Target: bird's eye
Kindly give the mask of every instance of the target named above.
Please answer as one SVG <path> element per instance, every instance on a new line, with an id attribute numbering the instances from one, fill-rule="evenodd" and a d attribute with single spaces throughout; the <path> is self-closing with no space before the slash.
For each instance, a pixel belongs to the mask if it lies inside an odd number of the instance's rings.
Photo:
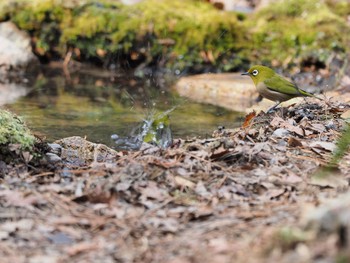
<path id="1" fill-rule="evenodd" d="M 253 76 L 257 76 L 259 72 L 258 73 L 258 69 L 257 71 L 256 69 L 252 71 L 252 74 Z"/>

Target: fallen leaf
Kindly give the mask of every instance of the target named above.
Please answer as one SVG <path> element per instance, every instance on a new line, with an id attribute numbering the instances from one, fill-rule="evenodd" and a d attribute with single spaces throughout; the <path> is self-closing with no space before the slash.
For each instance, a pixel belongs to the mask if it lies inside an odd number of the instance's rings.
<path id="1" fill-rule="evenodd" d="M 342 112 L 341 118 L 346 119 L 350 119 L 350 110 L 345 111 L 343 114 Z"/>
<path id="2" fill-rule="evenodd" d="M 343 178 L 342 178 L 335 176 L 331 176 L 326 178 L 320 177 L 312 177 L 309 183 L 309 184 L 323 187 L 340 188 L 346 187 L 349 185 L 348 181 Z"/>
<path id="3" fill-rule="evenodd" d="M 267 195 L 268 199 L 274 199 L 279 197 L 283 195 L 286 191 L 286 189 L 274 189 L 269 191 L 268 191 Z"/>
<path id="4" fill-rule="evenodd" d="M 143 187 L 138 188 L 138 190 L 141 194 L 141 198 L 148 199 L 148 198 L 160 201 L 162 201 L 167 198 L 169 197 L 168 192 L 164 189 L 162 189 L 158 187 L 156 182 L 152 181 L 149 181 L 147 186 L 143 188 Z"/>
<path id="5" fill-rule="evenodd" d="M 314 141 L 309 144 L 309 147 L 314 148 L 322 149 L 328 151 L 333 152 L 336 148 L 336 144 L 332 142 L 320 141 Z"/>
<path id="6" fill-rule="evenodd" d="M 275 117 L 274 117 L 270 123 L 270 124 L 272 127 L 276 127 L 280 126 L 280 124 L 285 122 L 283 119 L 277 116 Z"/>
<path id="7" fill-rule="evenodd" d="M 8 239 L 9 235 L 10 237 L 10 232 L 6 231 L 1 231 L 0 229 L 0 240 L 4 240 Z"/>
<path id="8" fill-rule="evenodd" d="M 216 252 L 214 253 L 221 253 L 227 251 L 231 249 L 230 242 L 228 242 L 225 238 L 221 237 L 217 238 L 215 238 L 210 240 L 209 242 L 209 246 Z"/>
<path id="9" fill-rule="evenodd" d="M 132 183 L 132 181 L 130 180 L 124 180 L 124 181 L 117 183 L 116 187 L 115 188 L 118 192 L 121 191 L 123 192 L 124 191 L 128 190 L 130 187 Z"/>
<path id="10" fill-rule="evenodd" d="M 32 230 L 32 229 L 35 224 L 34 220 L 30 219 L 23 219 L 16 221 L 12 222 L 8 222 L 2 223 L 1 228 L 1 230 L 11 233 L 16 231 L 19 230 L 24 230 L 28 231 Z"/>
<path id="11" fill-rule="evenodd" d="M 174 218 L 165 218 L 153 217 L 149 217 L 151 218 L 147 218 L 145 223 L 150 225 L 157 229 L 167 232 L 176 233 L 174 232 L 178 231 L 179 227 L 180 226 L 178 221 Z"/>
<path id="12" fill-rule="evenodd" d="M 288 145 L 291 147 L 299 147 L 303 146 L 301 141 L 293 137 L 289 137 L 288 140 Z"/>
<path id="13" fill-rule="evenodd" d="M 310 180 L 309 184 L 318 186 L 322 187 L 341 188 L 345 188 L 349 186 L 349 182 L 337 169 L 325 168 L 321 168 L 320 170 L 316 171 L 316 172 L 310 179 Z"/>
<path id="14" fill-rule="evenodd" d="M 203 206 L 195 207 L 191 212 L 194 216 L 194 217 L 198 219 L 199 218 L 207 217 L 212 215 L 213 213 L 213 208 L 210 206 L 205 205 Z"/>
<path id="15" fill-rule="evenodd" d="M 66 251 L 70 256 L 74 256 L 78 254 L 82 253 L 86 251 L 97 250 L 100 246 L 97 244 L 93 242 L 82 242 L 73 245 L 67 248 Z"/>
<path id="16" fill-rule="evenodd" d="M 294 126 L 290 124 L 288 124 L 284 127 L 287 129 L 292 132 L 293 132 L 298 135 L 300 136 L 304 136 L 305 134 L 304 135 L 304 131 L 301 127 L 297 126 Z"/>
<path id="17" fill-rule="evenodd" d="M 7 202 L 7 205 L 11 205 L 19 207 L 24 207 L 28 208 L 33 205 L 38 204 L 43 204 L 45 203 L 44 199 L 33 195 L 30 195 L 24 196 L 24 193 L 17 191 L 7 190 L 3 190 L 5 191 L 0 191 L 0 198 L 4 198 Z"/>
<path id="18" fill-rule="evenodd" d="M 276 116 L 271 122 L 270 124 L 273 128 L 274 127 L 284 128 L 291 132 L 293 132 L 298 135 L 300 136 L 304 136 L 304 131 L 300 126 L 296 125 L 296 126 L 292 124 L 287 121 L 286 121 L 281 118 Z"/>
<path id="19" fill-rule="evenodd" d="M 205 198 L 210 199 L 212 196 L 213 195 L 209 192 L 208 191 L 205 187 L 202 181 L 199 181 L 196 186 L 195 191 L 197 194 Z"/>
<path id="20" fill-rule="evenodd" d="M 193 189 L 196 187 L 196 184 L 191 181 L 180 176 L 175 176 L 174 179 L 175 183 L 180 186 L 183 187 L 187 187 Z"/>
<path id="21" fill-rule="evenodd" d="M 223 148 L 223 147 L 218 148 L 220 149 L 215 150 L 210 157 L 211 159 L 215 161 L 219 160 L 223 160 L 228 156 L 231 151 L 231 150 Z"/>
<path id="22" fill-rule="evenodd" d="M 324 124 L 316 123 L 312 123 L 311 126 L 313 129 L 314 130 L 319 132 L 320 133 L 325 131 L 326 129 Z"/>
<path id="23" fill-rule="evenodd" d="M 303 181 L 301 177 L 292 172 L 290 172 L 287 177 L 286 176 L 285 182 L 293 184 L 302 182 Z"/>
<path id="24" fill-rule="evenodd" d="M 252 112 L 246 115 L 245 120 L 242 126 L 243 129 L 247 128 L 249 126 L 256 115 L 256 113 L 257 112 L 253 111 Z"/>

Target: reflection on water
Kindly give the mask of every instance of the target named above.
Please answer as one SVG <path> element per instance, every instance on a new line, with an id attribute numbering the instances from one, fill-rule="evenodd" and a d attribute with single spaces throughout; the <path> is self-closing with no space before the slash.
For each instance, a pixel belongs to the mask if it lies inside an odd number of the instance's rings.
<path id="1" fill-rule="evenodd" d="M 180 98 L 170 92 L 171 82 L 153 77 L 141 80 L 127 74 L 117 74 L 105 71 L 89 70 L 81 70 L 65 77 L 61 68 L 45 68 L 42 73 L 35 77 L 33 83 L 29 85 L 29 91 L 27 95 L 10 104 L 4 106 L 21 116 L 26 120 L 28 126 L 35 132 L 44 136 L 50 141 L 69 136 L 82 136 L 94 142 L 99 142 L 112 146 L 113 142 L 110 138 L 112 134 L 127 136 L 147 115 L 151 111 L 165 111 L 177 105 L 176 109 L 171 113 L 170 120 L 174 137 L 200 136 L 204 137 L 211 134 L 216 127 L 221 125 L 232 128 L 237 120 L 238 114 L 216 107 L 190 102 Z"/>

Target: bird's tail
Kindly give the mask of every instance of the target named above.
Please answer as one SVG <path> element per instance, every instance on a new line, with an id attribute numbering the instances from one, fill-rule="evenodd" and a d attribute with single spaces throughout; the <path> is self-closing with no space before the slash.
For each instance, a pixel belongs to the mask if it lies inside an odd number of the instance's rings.
<path id="1" fill-rule="evenodd" d="M 311 93 L 305 91 L 301 89 L 298 89 L 301 95 L 301 96 L 308 97 L 313 97 L 317 99 L 322 100 L 321 98 Z"/>

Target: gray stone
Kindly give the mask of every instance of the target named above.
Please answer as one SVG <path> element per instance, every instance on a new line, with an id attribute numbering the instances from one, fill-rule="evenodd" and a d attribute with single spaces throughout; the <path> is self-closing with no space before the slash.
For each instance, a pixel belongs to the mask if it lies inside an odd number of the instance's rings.
<path id="1" fill-rule="evenodd" d="M 283 128 L 279 128 L 277 129 L 273 132 L 272 136 L 278 138 L 282 138 L 288 135 L 289 133 L 289 131 Z"/>
<path id="2" fill-rule="evenodd" d="M 16 101 L 18 99 L 26 95 L 29 91 L 30 90 L 20 84 L 14 83 L 0 83 L 0 106 L 12 103 Z M 0 73 L 1 71 L 1 64 L 0 66 Z"/>
<path id="3" fill-rule="evenodd" d="M 28 66 L 32 62 L 37 60 L 32 51 L 29 35 L 25 32 L 20 30 L 11 22 L 4 22 L 0 24 L 0 74 L 6 74 L 7 71 L 11 70 L 15 70 L 22 69 Z"/>
<path id="4" fill-rule="evenodd" d="M 49 148 L 50 146 L 51 152 L 51 153 L 58 154 L 56 155 L 61 155 L 62 150 L 62 146 L 56 143 L 48 143 Z"/>
<path id="5" fill-rule="evenodd" d="M 47 161 L 52 164 L 55 164 L 63 160 L 57 155 L 53 153 L 46 153 L 45 156 Z"/>

